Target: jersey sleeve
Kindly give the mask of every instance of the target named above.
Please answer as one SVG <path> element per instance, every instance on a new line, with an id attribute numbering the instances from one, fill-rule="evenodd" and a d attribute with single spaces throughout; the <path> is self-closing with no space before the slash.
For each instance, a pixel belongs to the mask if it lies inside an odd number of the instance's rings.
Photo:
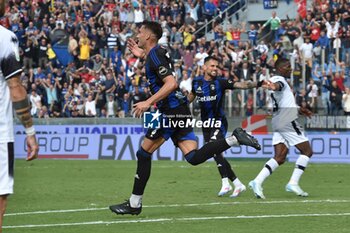
<path id="1" fill-rule="evenodd" d="M 173 65 L 170 58 L 170 54 L 164 48 L 160 48 L 155 50 L 154 50 L 149 54 L 151 57 L 152 62 L 153 60 L 154 69 L 157 75 L 160 79 L 164 79 L 166 77 L 170 75 L 173 75 L 175 79 L 175 73 L 173 69 Z"/>
<path id="2" fill-rule="evenodd" d="M 280 87 L 280 89 L 276 91 L 280 91 L 284 90 L 285 86 L 288 85 L 288 84 L 282 76 L 276 76 L 272 77 L 269 81 L 271 81 L 273 83 L 278 83 Z"/>
<path id="3" fill-rule="evenodd" d="M 2 35 L 3 39 L 1 44 L 0 55 L 0 65 L 2 73 L 5 79 L 7 79 L 11 78 L 22 71 L 20 61 L 18 42 L 18 40 L 16 36 L 8 31 L 7 31 L 6 35 Z"/>
<path id="4" fill-rule="evenodd" d="M 224 90 L 228 89 L 232 90 L 234 89 L 234 85 L 235 81 L 234 83 L 233 79 L 228 79 L 222 78 L 220 79 L 219 80 L 220 84 L 222 89 Z"/>

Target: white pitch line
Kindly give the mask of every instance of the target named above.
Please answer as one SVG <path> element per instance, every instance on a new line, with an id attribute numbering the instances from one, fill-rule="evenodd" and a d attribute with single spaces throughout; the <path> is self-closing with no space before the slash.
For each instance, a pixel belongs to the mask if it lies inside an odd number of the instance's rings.
<path id="1" fill-rule="evenodd" d="M 168 218 L 150 219 L 128 220 L 106 221 L 79 222 L 73 223 L 65 223 L 49 224 L 27 225 L 7 226 L 3 226 L 4 229 L 27 228 L 35 228 L 54 227 L 71 226 L 94 225 L 122 224 L 131 223 L 142 223 L 159 222 L 182 221 L 192 221 L 215 220 L 239 219 L 248 219 L 271 218 L 276 218 L 299 217 L 323 217 L 350 216 L 350 213 L 326 213 L 322 214 L 318 213 L 313 213 L 309 214 L 293 214 L 271 215 L 262 215 L 248 216 L 244 215 L 240 216 L 226 216 L 204 217 L 198 217 L 176 218 Z"/>
<path id="2" fill-rule="evenodd" d="M 244 202 L 222 202 L 204 203 L 182 204 L 157 205 L 148 205 L 142 206 L 145 208 L 160 208 L 183 207 L 191 207 L 202 206 L 225 205 L 237 205 L 260 204 L 284 204 L 307 203 L 349 203 L 350 201 L 350 200 L 336 200 L 326 199 L 324 200 L 310 200 L 292 201 L 288 200 L 274 201 L 262 201 Z M 77 209 L 59 210 L 55 210 L 37 211 L 29 212 L 9 213 L 4 215 L 8 217 L 11 216 L 29 215 L 42 214 L 61 213 L 84 212 L 90 211 L 94 211 L 107 210 L 107 206 L 102 208 L 89 208 Z"/>

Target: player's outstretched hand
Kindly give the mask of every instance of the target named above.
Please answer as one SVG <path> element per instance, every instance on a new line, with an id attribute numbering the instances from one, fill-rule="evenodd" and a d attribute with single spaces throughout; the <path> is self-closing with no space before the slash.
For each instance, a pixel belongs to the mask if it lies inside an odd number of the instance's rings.
<path id="1" fill-rule="evenodd" d="M 271 86 L 273 83 L 267 80 L 263 80 L 261 84 L 261 87 L 265 89 L 271 89 Z"/>
<path id="2" fill-rule="evenodd" d="M 314 114 L 308 109 L 304 107 L 300 107 L 299 109 L 299 113 L 302 115 L 307 116 L 305 117 L 311 118 Z"/>
<path id="3" fill-rule="evenodd" d="M 28 152 L 27 159 L 25 160 L 30 161 L 36 159 L 38 156 L 39 147 L 37 142 L 35 134 L 33 135 L 27 136 L 27 148 Z"/>
<path id="4" fill-rule="evenodd" d="M 138 102 L 138 103 L 133 105 L 134 109 L 133 110 L 133 114 L 134 114 L 136 118 L 140 118 L 144 112 L 148 110 L 151 106 L 147 101 L 141 101 L 143 102 Z"/>
<path id="5" fill-rule="evenodd" d="M 138 47 L 138 46 L 134 39 L 130 38 L 129 38 L 127 42 L 127 46 L 130 51 L 137 57 L 140 58 L 144 58 L 145 54 L 144 50 Z"/>

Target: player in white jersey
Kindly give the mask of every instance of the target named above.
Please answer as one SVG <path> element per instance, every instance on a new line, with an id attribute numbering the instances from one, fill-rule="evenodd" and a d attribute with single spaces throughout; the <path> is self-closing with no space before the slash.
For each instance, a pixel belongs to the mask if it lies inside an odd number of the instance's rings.
<path id="1" fill-rule="evenodd" d="M 296 165 L 290 180 L 286 186 L 286 191 L 293 192 L 299 196 L 308 196 L 308 194 L 301 189 L 299 185 L 299 180 L 305 169 L 313 152 L 307 137 L 306 137 L 302 128 L 297 121 L 298 112 L 309 117 L 313 114 L 308 110 L 297 106 L 293 93 L 289 85 L 284 78 L 290 76 L 291 69 L 289 61 L 285 59 L 279 58 L 275 63 L 276 73 L 281 76 L 272 76 L 262 87 L 265 89 L 270 90 L 273 103 L 273 108 L 272 127 L 274 132 L 272 141 L 274 148 L 275 156 L 268 161 L 254 180 L 250 181 L 249 186 L 254 192 L 255 197 L 265 199 L 263 191 L 262 185 L 266 178 L 271 175 L 274 170 L 284 163 L 290 146 L 295 146 L 300 151 L 300 155 L 296 162 Z"/>
<path id="2" fill-rule="evenodd" d="M 14 146 L 13 117 L 13 109 L 14 109 L 18 118 L 25 128 L 25 131 L 27 135 L 28 155 L 27 160 L 32 160 L 36 158 L 38 154 L 38 146 L 35 135 L 35 131 L 30 113 L 30 107 L 25 88 L 22 85 L 20 79 L 20 75 L 22 71 L 20 62 L 18 46 L 18 40 L 14 33 L 1 26 L 0 27 L 0 110 L 0 233 L 2 232 L 2 222 L 6 207 L 8 195 L 13 193 Z M 3 17 L 5 6 L 5 0 L 0 0 L 0 17 Z"/>

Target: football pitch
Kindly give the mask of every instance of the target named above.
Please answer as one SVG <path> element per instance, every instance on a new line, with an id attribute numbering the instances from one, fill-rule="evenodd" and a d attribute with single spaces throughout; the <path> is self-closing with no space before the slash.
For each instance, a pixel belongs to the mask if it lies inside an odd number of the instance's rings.
<path id="1" fill-rule="evenodd" d="M 108 205 L 122 202 L 130 196 L 137 161 L 110 161 L 106 160 L 92 161 L 44 160 L 29 162 L 17 160 L 15 174 L 15 194 L 10 197 L 4 221 L 4 232 L 77 233 L 142 232 L 164 232 L 168 233 L 177 232 L 185 233 L 208 232 L 350 232 L 350 164 L 310 164 L 301 180 L 301 187 L 311 195 L 306 198 L 298 197 L 291 193 L 285 192 L 284 187 L 288 181 L 294 167 L 294 163 L 287 163 L 274 172 L 264 185 L 265 200 L 257 200 L 249 189 L 236 199 L 226 197 L 217 197 L 217 193 L 221 187 L 221 180 L 214 162 L 210 162 L 194 167 L 185 162 L 153 161 L 152 174 L 145 192 L 142 213 L 138 216 L 118 216 L 109 211 Z M 247 160 L 229 160 L 232 166 L 242 182 L 246 184 L 257 175 L 266 160 L 257 161 Z"/>

